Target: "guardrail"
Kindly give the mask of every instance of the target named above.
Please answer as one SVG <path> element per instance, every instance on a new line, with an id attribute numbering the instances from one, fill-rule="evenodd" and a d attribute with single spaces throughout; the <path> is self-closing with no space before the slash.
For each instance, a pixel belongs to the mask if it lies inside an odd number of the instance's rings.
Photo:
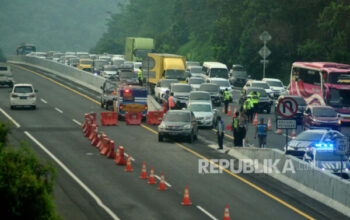
<path id="1" fill-rule="evenodd" d="M 49 60 L 39 58 L 35 57 L 25 56 L 9 56 L 7 60 L 8 63 L 19 64 L 23 64 L 44 70 L 45 71 L 50 72 L 54 74 L 83 86 L 99 93 L 102 93 L 100 88 L 103 84 L 105 80 L 103 77 L 94 75 L 94 74 L 69 66 Z"/>
<path id="2" fill-rule="evenodd" d="M 314 167 L 309 164 L 290 155 L 285 155 L 285 153 L 279 150 L 267 148 L 266 149 L 252 148 L 235 148 L 230 151 L 230 155 L 238 159 L 249 159 L 258 160 L 260 165 L 263 165 L 262 161 L 266 159 L 270 159 L 273 161 L 280 160 L 276 167 L 279 171 L 283 170 L 286 160 L 290 161 L 295 169 L 295 173 L 291 172 L 281 173 L 272 172 L 267 174 L 284 183 L 309 196 L 328 206 L 329 206 L 350 217 L 350 182 L 332 174 L 326 172 Z"/>

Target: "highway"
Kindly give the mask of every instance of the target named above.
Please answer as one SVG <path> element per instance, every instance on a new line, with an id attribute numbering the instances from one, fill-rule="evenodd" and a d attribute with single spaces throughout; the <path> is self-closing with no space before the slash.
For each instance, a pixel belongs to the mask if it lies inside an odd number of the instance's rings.
<path id="1" fill-rule="evenodd" d="M 144 124 L 140 126 L 126 126 L 124 122 L 119 122 L 118 126 L 100 127 L 108 136 L 118 144 L 125 147 L 126 152 L 134 158 L 133 164 L 134 172 L 126 173 L 123 167 L 115 165 L 114 161 L 101 156 L 98 150 L 92 146 L 87 138 L 83 137 L 80 125 L 83 121 L 84 113 L 104 111 L 100 108 L 98 95 L 93 92 L 62 80 L 42 71 L 22 66 L 13 66 L 12 70 L 16 83 L 24 82 L 31 83 L 39 90 L 38 97 L 37 110 L 10 110 L 8 101 L 9 89 L 0 88 L 0 108 L 8 115 L 0 114 L 0 121 L 8 121 L 10 117 L 16 124 L 12 130 L 11 139 L 29 141 L 32 148 L 39 156 L 53 161 L 58 169 L 58 176 L 55 193 L 57 209 L 64 219 L 222 219 L 225 205 L 229 203 L 231 219 L 347 219 L 343 215 L 283 184 L 264 174 L 234 174 L 227 170 L 220 174 L 198 174 L 198 159 L 232 159 L 228 155 L 215 150 L 216 134 L 210 129 L 199 130 L 199 140 L 192 144 L 184 142 L 157 142 L 157 127 Z M 153 165 L 157 175 L 164 171 L 169 190 L 159 191 L 139 178 L 143 160 L 147 163 L 148 168 Z M 268 146 L 281 148 L 285 136 L 270 134 L 268 140 Z M 189 187 L 190 197 L 193 205 L 186 207 L 181 205 L 185 186 Z M 233 144 L 228 132 L 224 143 L 228 147 Z M 224 116 L 225 123 L 231 123 L 229 116 Z M 249 129 L 250 136 L 253 129 Z"/>

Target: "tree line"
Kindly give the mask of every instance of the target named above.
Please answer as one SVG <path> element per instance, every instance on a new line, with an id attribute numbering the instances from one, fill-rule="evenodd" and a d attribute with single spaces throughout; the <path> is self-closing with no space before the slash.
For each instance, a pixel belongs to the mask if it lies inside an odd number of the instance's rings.
<path id="1" fill-rule="evenodd" d="M 156 40 L 156 52 L 164 52 L 185 55 L 188 60 L 206 61 L 213 60 L 222 62 L 230 66 L 234 64 L 243 64 L 247 69 L 249 74 L 258 79 L 262 77 L 262 66 L 260 62 L 261 58 L 258 52 L 263 45 L 258 36 L 265 30 L 271 34 L 272 39 L 267 45 L 272 52 L 268 59 L 267 76 L 279 78 L 288 81 L 291 64 L 296 61 L 330 61 L 346 63 L 350 63 L 350 2 L 345 0 L 257 0 L 131 0 L 127 3 L 119 5 L 120 11 L 111 15 L 107 22 L 107 32 L 105 32 L 91 52 L 124 53 L 125 38 L 130 36 L 139 37 L 150 37 Z"/>

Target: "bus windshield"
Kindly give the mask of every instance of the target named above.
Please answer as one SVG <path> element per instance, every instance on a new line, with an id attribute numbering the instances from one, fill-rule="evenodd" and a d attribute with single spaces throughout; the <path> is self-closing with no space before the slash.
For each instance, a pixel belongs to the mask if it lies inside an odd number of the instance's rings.
<path id="1" fill-rule="evenodd" d="M 329 74 L 329 78 L 328 82 L 332 84 L 333 84 L 350 85 L 350 72 L 346 73 L 342 73 L 332 72 Z"/>
<path id="2" fill-rule="evenodd" d="M 169 70 L 165 71 L 166 78 L 168 79 L 172 79 L 185 80 L 185 71 L 183 70 Z"/>

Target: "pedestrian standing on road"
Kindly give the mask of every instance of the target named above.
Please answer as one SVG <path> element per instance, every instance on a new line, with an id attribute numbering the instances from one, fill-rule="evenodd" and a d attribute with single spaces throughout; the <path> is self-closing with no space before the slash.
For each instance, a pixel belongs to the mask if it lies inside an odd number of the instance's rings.
<path id="1" fill-rule="evenodd" d="M 164 108 L 166 108 L 166 112 L 169 108 L 169 102 L 168 104 L 169 95 L 169 90 L 166 90 L 166 92 L 164 96 L 163 95 L 163 99 L 162 103 Z"/>
<path id="2" fill-rule="evenodd" d="M 248 119 L 248 121 L 252 121 L 253 113 L 253 109 L 254 105 L 250 95 L 249 94 L 243 104 L 243 110 Z"/>
<path id="3" fill-rule="evenodd" d="M 253 111 L 252 115 L 253 115 L 258 112 L 259 108 L 258 110 L 258 105 L 260 96 L 260 92 L 254 91 L 250 92 L 249 95 L 251 95 L 253 104 Z"/>
<path id="4" fill-rule="evenodd" d="M 230 94 L 227 88 L 226 88 L 224 92 L 224 103 L 225 109 L 225 113 L 226 115 L 228 111 L 228 107 L 230 99 Z"/>
<path id="5" fill-rule="evenodd" d="M 141 67 L 139 67 L 138 74 L 139 85 L 142 86 L 143 84 L 143 73 Z"/>
<path id="6" fill-rule="evenodd" d="M 239 112 L 235 112 L 232 123 L 232 124 L 231 128 L 232 126 L 233 136 L 233 145 L 236 146 L 238 145 L 238 122 Z"/>
<path id="7" fill-rule="evenodd" d="M 241 111 L 237 119 L 237 132 L 238 130 L 237 139 L 237 145 L 235 146 L 242 147 L 243 147 L 243 140 L 245 139 L 247 131 L 248 125 L 248 121 L 247 117 L 244 112 L 245 111 Z"/>
<path id="8" fill-rule="evenodd" d="M 217 116 L 217 126 L 216 126 L 218 141 L 218 150 L 222 150 L 223 149 L 223 145 L 224 131 L 224 122 L 222 121 L 220 116 Z"/>
<path id="9" fill-rule="evenodd" d="M 264 118 L 262 118 L 261 117 L 260 122 L 256 127 L 255 134 L 254 138 L 256 139 L 257 134 L 258 136 L 258 145 L 260 148 L 264 148 L 266 147 L 267 131 L 267 126 L 264 122 Z"/>
<path id="10" fill-rule="evenodd" d="M 175 107 L 175 99 L 173 95 L 174 95 L 173 92 L 171 92 L 169 97 L 168 100 L 168 106 L 169 104 L 168 109 L 171 110 L 169 109 L 174 109 Z"/>

